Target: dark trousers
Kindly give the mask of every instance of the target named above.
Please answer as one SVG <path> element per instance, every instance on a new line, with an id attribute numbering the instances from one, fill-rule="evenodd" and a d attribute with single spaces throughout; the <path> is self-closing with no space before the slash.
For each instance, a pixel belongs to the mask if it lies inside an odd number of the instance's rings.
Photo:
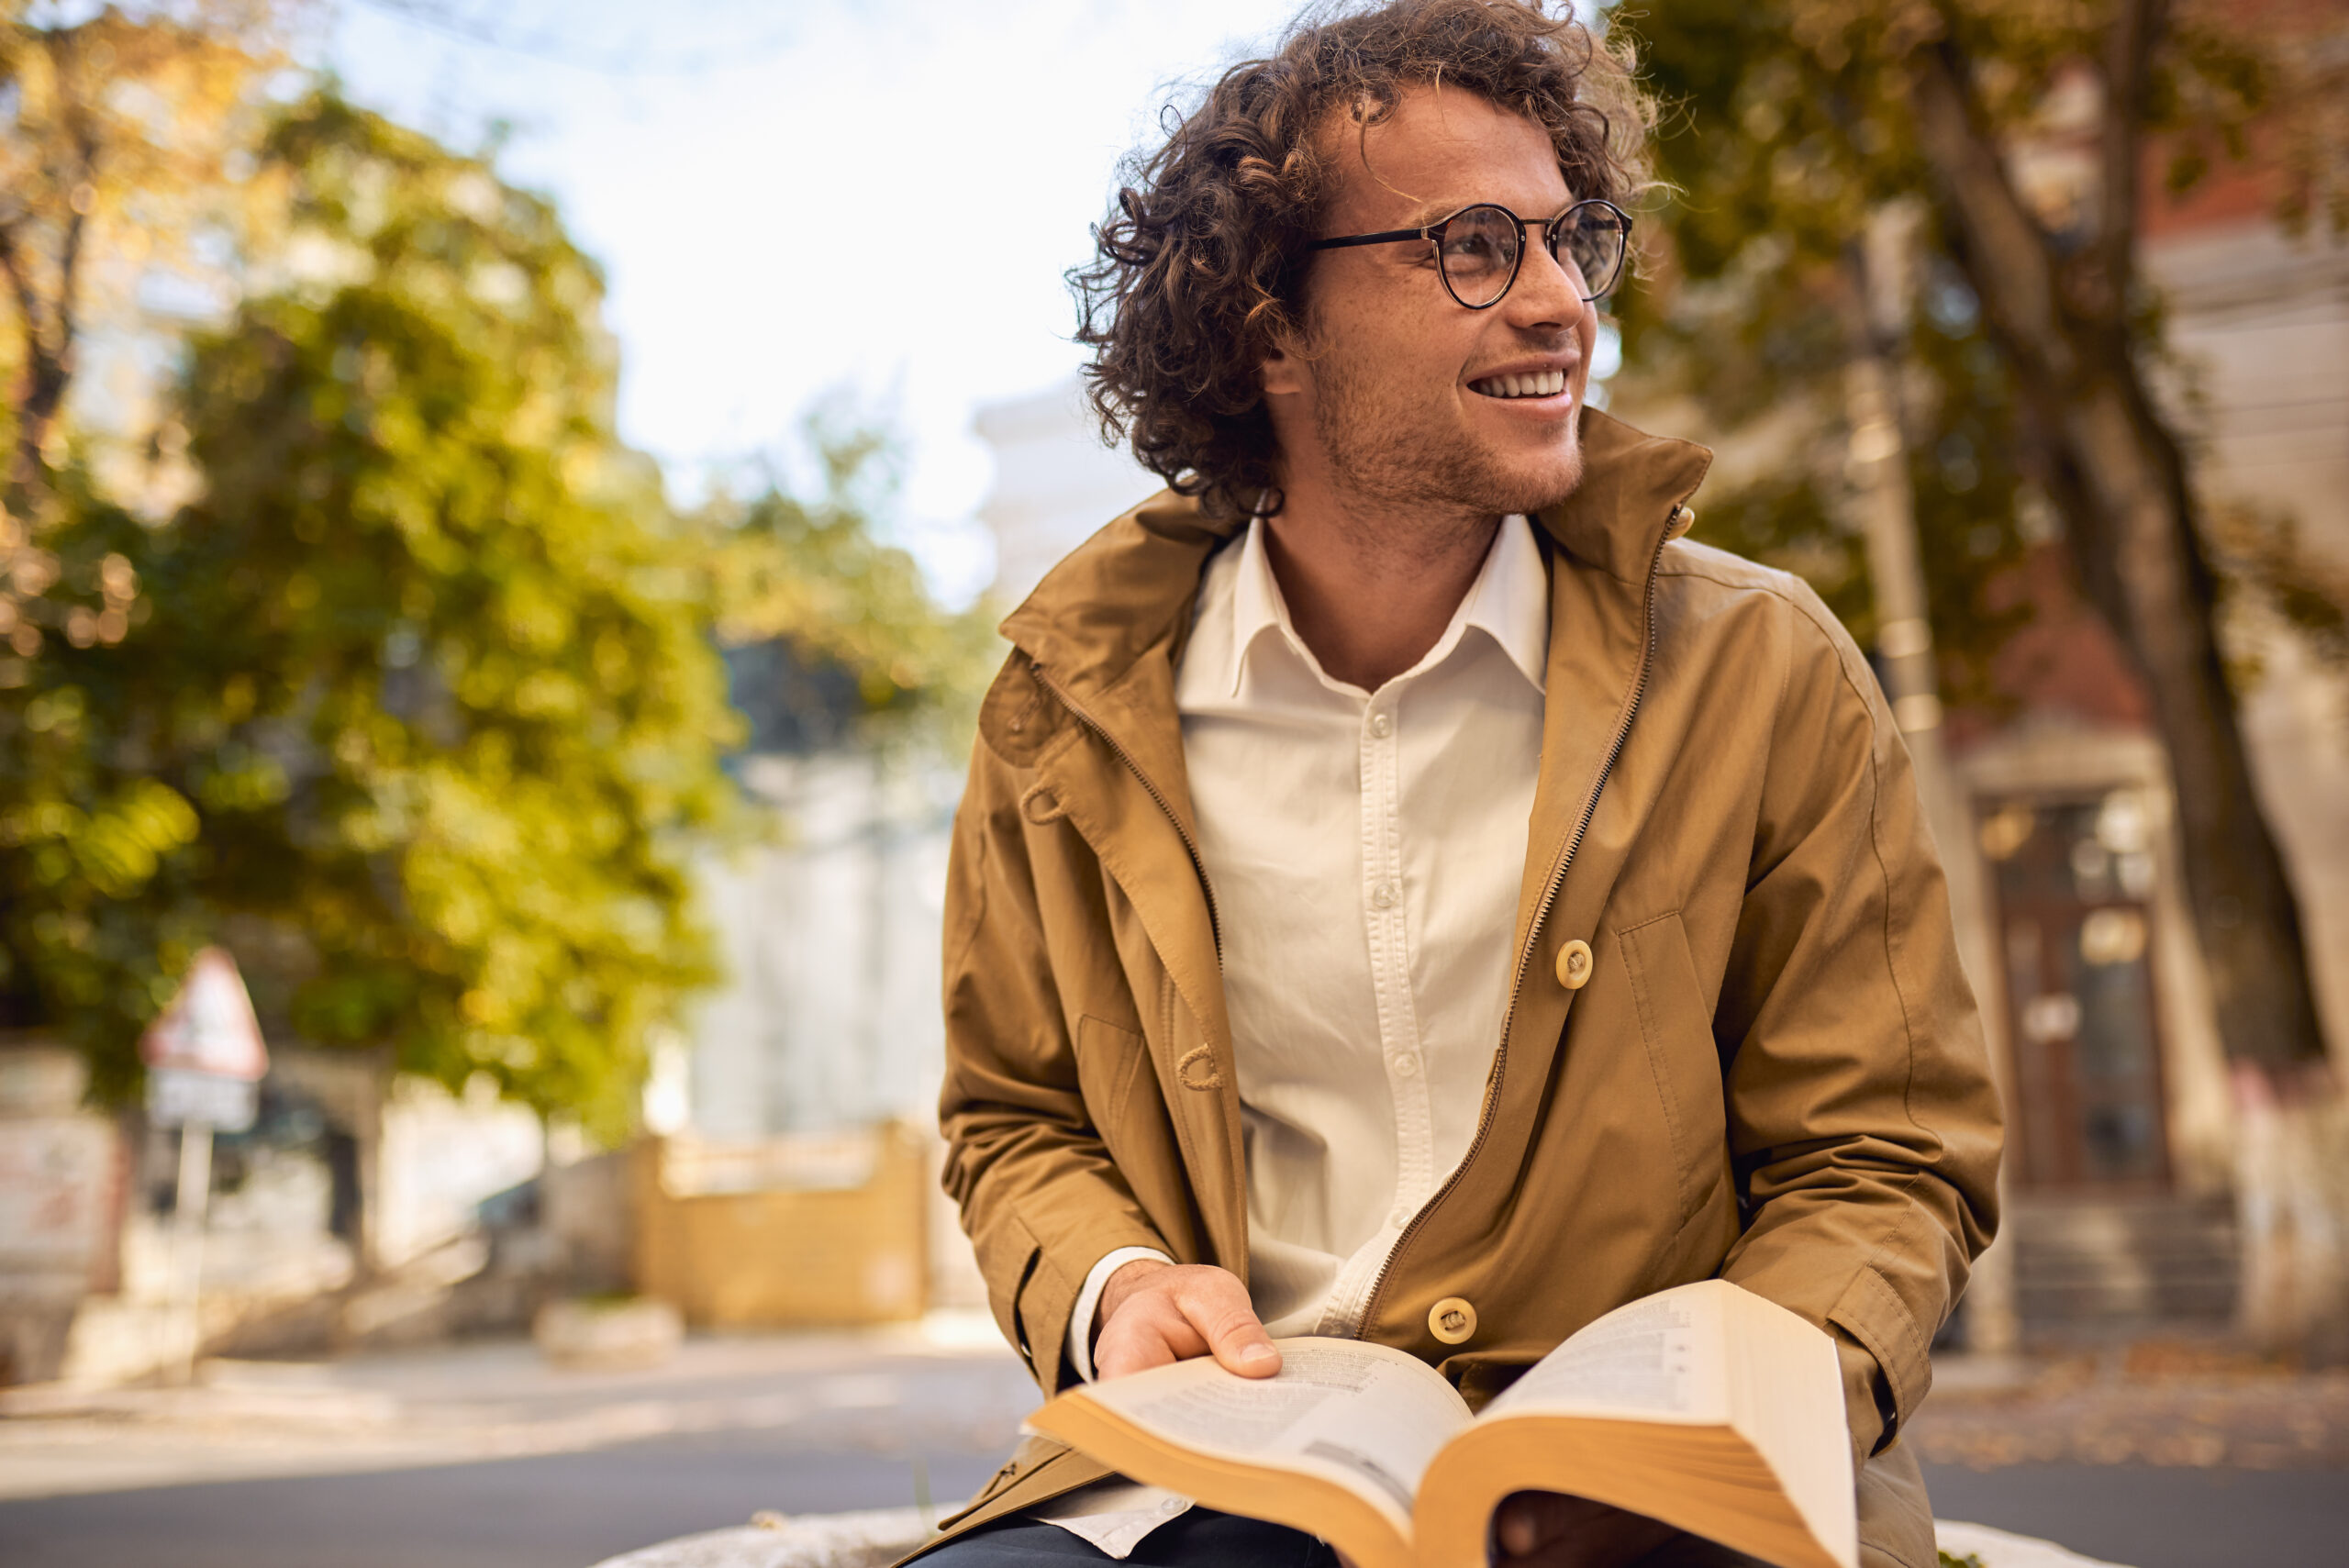
<path id="1" fill-rule="evenodd" d="M 1141 1568 L 1337 1568 L 1337 1555 L 1323 1540 L 1287 1527 L 1195 1507 L 1150 1532 L 1125 1561 Z M 1057 1525 L 1016 1517 L 987 1525 L 920 1558 L 921 1568 L 1025 1568 L 1029 1565 L 1111 1562 L 1108 1554 Z M 1635 1568 L 1767 1568 L 1759 1561 L 1696 1537 L 1682 1535 L 1642 1559 Z"/>
<path id="2" fill-rule="evenodd" d="M 1124 1561 L 1140 1568 L 1337 1568 L 1335 1552 L 1317 1538 L 1284 1526 L 1195 1507 L 1152 1530 Z M 918 1568 L 1023 1568 L 1027 1565 L 1110 1562 L 1108 1555 L 1060 1526 L 1014 1517 L 985 1526 L 942 1546 L 920 1559 Z"/>

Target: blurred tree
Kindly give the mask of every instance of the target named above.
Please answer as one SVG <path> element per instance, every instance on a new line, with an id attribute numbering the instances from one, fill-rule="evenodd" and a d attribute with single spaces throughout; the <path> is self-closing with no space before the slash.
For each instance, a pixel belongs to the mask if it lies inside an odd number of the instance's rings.
<path id="1" fill-rule="evenodd" d="M 46 470 L 61 458 L 60 428 L 89 307 L 121 305 L 152 264 L 201 266 L 191 241 L 220 219 L 238 182 L 228 177 L 252 139 L 258 84 L 284 63 L 282 50 L 297 0 L 184 0 L 92 9 L 32 0 L 0 0 L 0 276 L 11 330 L 0 347 L 0 367 L 9 383 L 0 419 L 9 455 L 0 502 L 23 519 Z"/>
<path id="2" fill-rule="evenodd" d="M 647 1035 L 712 974 L 683 867 L 682 835 L 722 826 L 733 798 L 716 761 L 740 730 L 723 698 L 698 539 L 666 511 L 653 470 L 613 435 L 614 350 L 596 322 L 602 284 L 545 202 L 502 184 L 492 169 L 319 93 L 285 113 L 262 147 L 262 171 L 287 201 L 281 275 L 192 348 L 181 410 L 204 494 L 158 528 L 72 484 L 54 549 L 63 586 L 101 617 L 137 587 L 147 616 L 115 646 L 99 638 L 20 667 L 0 704 L 0 992 L 86 1043 L 105 1088 L 119 1094 L 136 1073 L 132 1042 L 200 939 L 225 935 L 255 983 L 257 1001 L 311 1040 L 394 1044 L 399 1066 L 455 1084 L 482 1071 L 526 1103 L 578 1113 L 606 1135 L 624 1129 Z"/>
<path id="3" fill-rule="evenodd" d="M 985 598 L 960 612 L 944 609 L 932 596 L 912 555 L 882 540 L 876 528 L 895 512 L 901 474 L 900 448 L 885 423 L 835 399 L 808 416 L 803 443 L 815 459 L 818 481 L 806 498 L 776 481 L 747 503 L 721 495 L 698 515 L 709 536 L 710 590 L 719 637 L 730 649 L 778 649 L 807 684 L 799 707 L 827 710 L 797 714 L 793 727 L 816 741 L 923 747 L 958 761 L 966 753 L 980 699 L 1002 656 L 995 606 Z M 826 720 L 836 708 L 851 722 L 836 728 Z"/>
<path id="4" fill-rule="evenodd" d="M 2215 0 L 2108 0 L 2071 6 L 2021 0 L 1784 0 L 1776 6 L 1681 0 L 1653 14 L 1619 18 L 1638 37 L 1650 81 L 1671 115 L 1659 172 L 1681 193 L 1665 212 L 1664 302 L 1626 297 L 1627 359 L 1652 351 L 1731 422 L 1802 386 L 1776 417 L 1839 455 L 1850 446 L 1821 382 L 1854 355 L 1851 298 L 1869 286 L 1854 248 L 1892 204 L 1923 204 L 1920 310 L 1909 335 L 1903 414 L 1938 633 L 1974 662 L 2004 628 L 1983 612 L 1982 585 L 2016 553 L 2018 484 L 2026 478 L 2062 520 L 2083 588 L 2140 668 L 2176 781 L 2187 880 L 2231 1058 L 2273 1069 L 2323 1058 L 2297 903 L 2254 794 L 2212 625 L 2219 600 L 2186 455 L 2152 392 L 2160 320 L 2135 262 L 2142 170 L 2155 168 L 2181 190 L 2262 131 L 2283 159 L 2283 215 L 2346 220 L 2337 50 L 2306 50 L 2311 18 L 2279 2 L 2253 18 Z M 1779 478 L 1715 518 L 1811 548 L 1831 562 L 1824 584 L 1842 609 L 1860 605 L 1856 546 L 1834 528 L 1834 460 Z M 2084 161 L 2027 156 L 2077 131 L 2094 150 Z M 2340 6 L 2305 8 L 2341 37 Z"/>

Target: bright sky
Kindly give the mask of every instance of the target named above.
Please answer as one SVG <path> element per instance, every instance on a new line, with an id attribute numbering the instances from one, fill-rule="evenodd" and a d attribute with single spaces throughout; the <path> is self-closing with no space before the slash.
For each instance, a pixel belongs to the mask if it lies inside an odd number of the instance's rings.
<path id="1" fill-rule="evenodd" d="M 716 466 L 785 449 L 803 410 L 838 387 L 894 408 L 914 458 L 899 538 L 918 551 L 936 585 L 957 600 L 985 584 L 992 550 L 971 516 L 991 483 L 991 463 L 969 425 L 979 404 L 1046 387 L 1080 363 L 1062 271 L 1089 255 L 1087 227 L 1104 211 L 1118 159 L 1145 134 L 1178 84 L 1271 40 L 1295 0 L 338 0 L 328 59 L 354 98 L 466 149 L 499 118 L 514 127 L 501 166 L 508 178 L 554 195 L 575 238 L 608 269 L 607 320 L 623 345 L 620 420 L 625 438 L 664 460 L 678 488 L 690 495 Z"/>

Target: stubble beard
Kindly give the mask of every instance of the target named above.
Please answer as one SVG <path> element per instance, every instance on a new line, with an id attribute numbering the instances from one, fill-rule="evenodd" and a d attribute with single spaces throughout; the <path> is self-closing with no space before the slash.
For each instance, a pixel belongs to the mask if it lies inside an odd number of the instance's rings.
<path id="1" fill-rule="evenodd" d="M 1347 524 L 1358 545 L 1407 564 L 1441 560 L 1467 540 L 1487 537 L 1496 518 L 1515 513 L 1530 514 L 1559 503 L 1581 483 L 1583 465 L 1578 441 L 1570 430 L 1564 466 L 1542 476 L 1516 472 L 1460 432 L 1446 432 L 1406 405 L 1392 390 L 1333 353 L 1316 365 L 1315 434 L 1344 501 Z"/>

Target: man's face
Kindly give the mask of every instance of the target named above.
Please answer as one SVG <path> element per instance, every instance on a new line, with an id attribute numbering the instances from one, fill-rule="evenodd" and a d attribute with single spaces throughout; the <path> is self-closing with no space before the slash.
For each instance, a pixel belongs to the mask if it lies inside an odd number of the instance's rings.
<path id="1" fill-rule="evenodd" d="M 1544 228 L 1531 225 L 1516 283 L 1497 306 L 1471 311 L 1447 294 L 1428 243 L 1402 242 L 1320 251 L 1307 280 L 1307 343 L 1266 362 L 1264 384 L 1291 484 L 1318 469 L 1343 503 L 1487 515 L 1533 511 L 1563 498 L 1581 479 L 1576 422 L 1586 389 L 1597 319 L 1575 281 L 1547 252 Z M 1423 227 L 1479 201 L 1497 204 L 1530 220 L 1560 215 L 1573 199 L 1542 128 L 1464 90 L 1408 89 L 1392 115 L 1363 134 L 1342 115 L 1327 130 L 1335 174 L 1323 235 L 1338 236 Z"/>

